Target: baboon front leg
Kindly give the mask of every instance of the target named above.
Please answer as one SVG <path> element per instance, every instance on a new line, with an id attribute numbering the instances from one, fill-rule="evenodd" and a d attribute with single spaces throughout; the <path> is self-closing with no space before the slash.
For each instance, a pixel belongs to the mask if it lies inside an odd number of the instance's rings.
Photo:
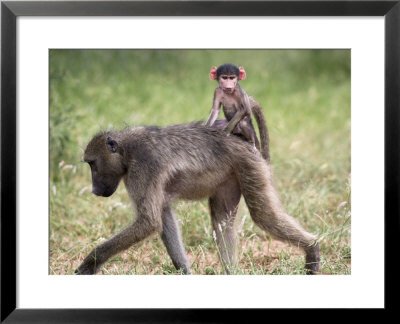
<path id="1" fill-rule="evenodd" d="M 213 196 L 209 200 L 213 229 L 216 235 L 217 244 L 221 259 L 227 274 L 230 274 L 232 266 L 236 265 L 237 261 L 237 255 L 236 251 L 237 239 L 236 241 L 237 234 L 235 228 L 235 221 L 237 210 L 241 195 L 240 187 L 236 179 L 232 177 L 218 188 Z"/>
<path id="2" fill-rule="evenodd" d="M 162 217 L 162 228 L 161 237 L 166 247 L 167 251 L 171 258 L 174 265 L 177 270 L 182 269 L 185 274 L 190 274 L 190 267 L 185 250 L 184 249 L 179 227 L 174 216 L 171 211 L 170 207 L 164 207 Z"/>
<path id="3" fill-rule="evenodd" d="M 136 221 L 103 243 L 99 245 L 94 249 L 91 252 L 84 260 L 75 272 L 78 275 L 94 274 L 99 270 L 101 265 L 107 261 L 112 256 L 122 251 L 127 249 L 131 246 L 147 237 L 154 232 L 158 230 L 160 226 L 156 220 L 151 221 L 146 217 L 142 217 L 139 215 Z"/>

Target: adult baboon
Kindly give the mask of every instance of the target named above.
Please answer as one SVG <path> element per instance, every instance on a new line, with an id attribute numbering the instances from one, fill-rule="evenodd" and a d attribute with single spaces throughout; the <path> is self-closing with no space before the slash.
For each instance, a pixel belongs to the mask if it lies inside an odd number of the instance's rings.
<path id="1" fill-rule="evenodd" d="M 133 223 L 94 249 L 76 270 L 76 274 L 94 274 L 107 259 L 145 238 L 154 232 L 159 232 L 175 267 L 186 273 L 190 273 L 189 265 L 175 218 L 170 209 L 171 202 L 177 199 L 196 200 L 209 197 L 212 220 L 223 262 L 227 270 L 235 261 L 235 233 L 232 226 L 240 196 L 242 192 L 252 218 L 257 225 L 278 239 L 287 241 L 304 249 L 306 256 L 306 270 L 310 273 L 318 272 L 319 265 L 319 247 L 315 236 L 306 232 L 285 210 L 272 183 L 270 166 L 265 160 L 255 155 L 250 144 L 234 136 L 226 136 L 225 132 L 219 129 L 203 126 L 199 122 L 162 128 L 156 127 L 140 127 L 118 131 L 101 132 L 90 141 L 84 153 L 84 161 L 90 165 L 92 174 L 92 192 L 97 195 L 107 197 L 114 193 L 122 178 L 136 211 L 137 218 Z M 227 224 L 223 231 L 218 229 L 223 221 Z"/>

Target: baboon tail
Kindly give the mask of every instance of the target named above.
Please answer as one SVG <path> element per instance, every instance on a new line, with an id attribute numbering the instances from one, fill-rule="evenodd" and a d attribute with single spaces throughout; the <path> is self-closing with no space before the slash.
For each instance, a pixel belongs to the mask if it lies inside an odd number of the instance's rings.
<path id="1" fill-rule="evenodd" d="M 240 184 L 241 190 L 253 221 L 262 229 L 268 232 L 275 238 L 280 240 L 289 242 L 292 244 L 300 247 L 307 251 L 315 242 L 316 237 L 310 233 L 306 232 L 296 220 L 287 214 L 273 185 L 271 172 L 269 164 L 264 162 L 261 158 L 257 158 L 252 154 L 243 154 L 238 158 L 237 177 Z"/>
<path id="2" fill-rule="evenodd" d="M 259 133 L 261 142 L 261 153 L 264 159 L 269 162 L 270 158 L 269 151 L 269 136 L 264 115 L 260 107 L 256 106 L 255 105 L 252 109 L 253 114 L 255 118 L 259 129 Z"/>

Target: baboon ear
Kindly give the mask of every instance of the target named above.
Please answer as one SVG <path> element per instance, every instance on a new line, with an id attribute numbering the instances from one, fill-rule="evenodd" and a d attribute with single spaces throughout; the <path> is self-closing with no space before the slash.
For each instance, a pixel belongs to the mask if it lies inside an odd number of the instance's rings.
<path id="1" fill-rule="evenodd" d="M 118 143 L 110 136 L 109 135 L 106 139 L 106 144 L 108 149 L 111 153 L 115 153 L 117 151 L 118 147 Z"/>
<path id="2" fill-rule="evenodd" d="M 213 66 L 210 71 L 209 76 L 211 80 L 216 80 L 217 78 L 217 67 L 215 66 Z"/>
<path id="3" fill-rule="evenodd" d="M 243 67 L 239 67 L 239 80 L 245 80 L 246 78 L 246 73 L 244 68 Z"/>

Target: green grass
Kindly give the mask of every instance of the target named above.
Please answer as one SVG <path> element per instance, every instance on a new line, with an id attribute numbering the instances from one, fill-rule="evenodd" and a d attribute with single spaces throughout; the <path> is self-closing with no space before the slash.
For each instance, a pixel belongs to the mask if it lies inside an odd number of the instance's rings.
<path id="1" fill-rule="evenodd" d="M 135 218 L 123 184 L 111 198 L 100 198 L 91 194 L 91 181 L 89 167 L 81 162 L 83 149 L 92 136 L 101 129 L 122 128 L 128 125 L 156 125 L 163 126 L 207 119 L 216 83 L 207 77 L 211 66 L 229 62 L 245 66 L 248 78 L 241 83 L 245 90 L 259 101 L 263 108 L 270 134 L 270 152 L 275 184 L 286 208 L 308 231 L 318 234 L 321 246 L 321 272 L 328 274 L 349 274 L 351 270 L 350 228 L 351 224 L 350 141 L 350 51 L 343 50 L 98 50 L 50 50 L 50 274 L 71 274 L 93 247 L 127 225 Z M 238 214 L 239 234 L 239 263 L 233 272 L 237 274 L 303 274 L 304 255 L 295 247 L 273 240 L 252 222 L 245 204 L 241 202 Z M 223 274 L 214 240 L 206 201 L 194 202 L 179 201 L 174 205 L 194 274 Z M 180 274 L 174 268 L 165 248 L 156 234 L 106 262 L 100 273 L 107 274 Z"/>

